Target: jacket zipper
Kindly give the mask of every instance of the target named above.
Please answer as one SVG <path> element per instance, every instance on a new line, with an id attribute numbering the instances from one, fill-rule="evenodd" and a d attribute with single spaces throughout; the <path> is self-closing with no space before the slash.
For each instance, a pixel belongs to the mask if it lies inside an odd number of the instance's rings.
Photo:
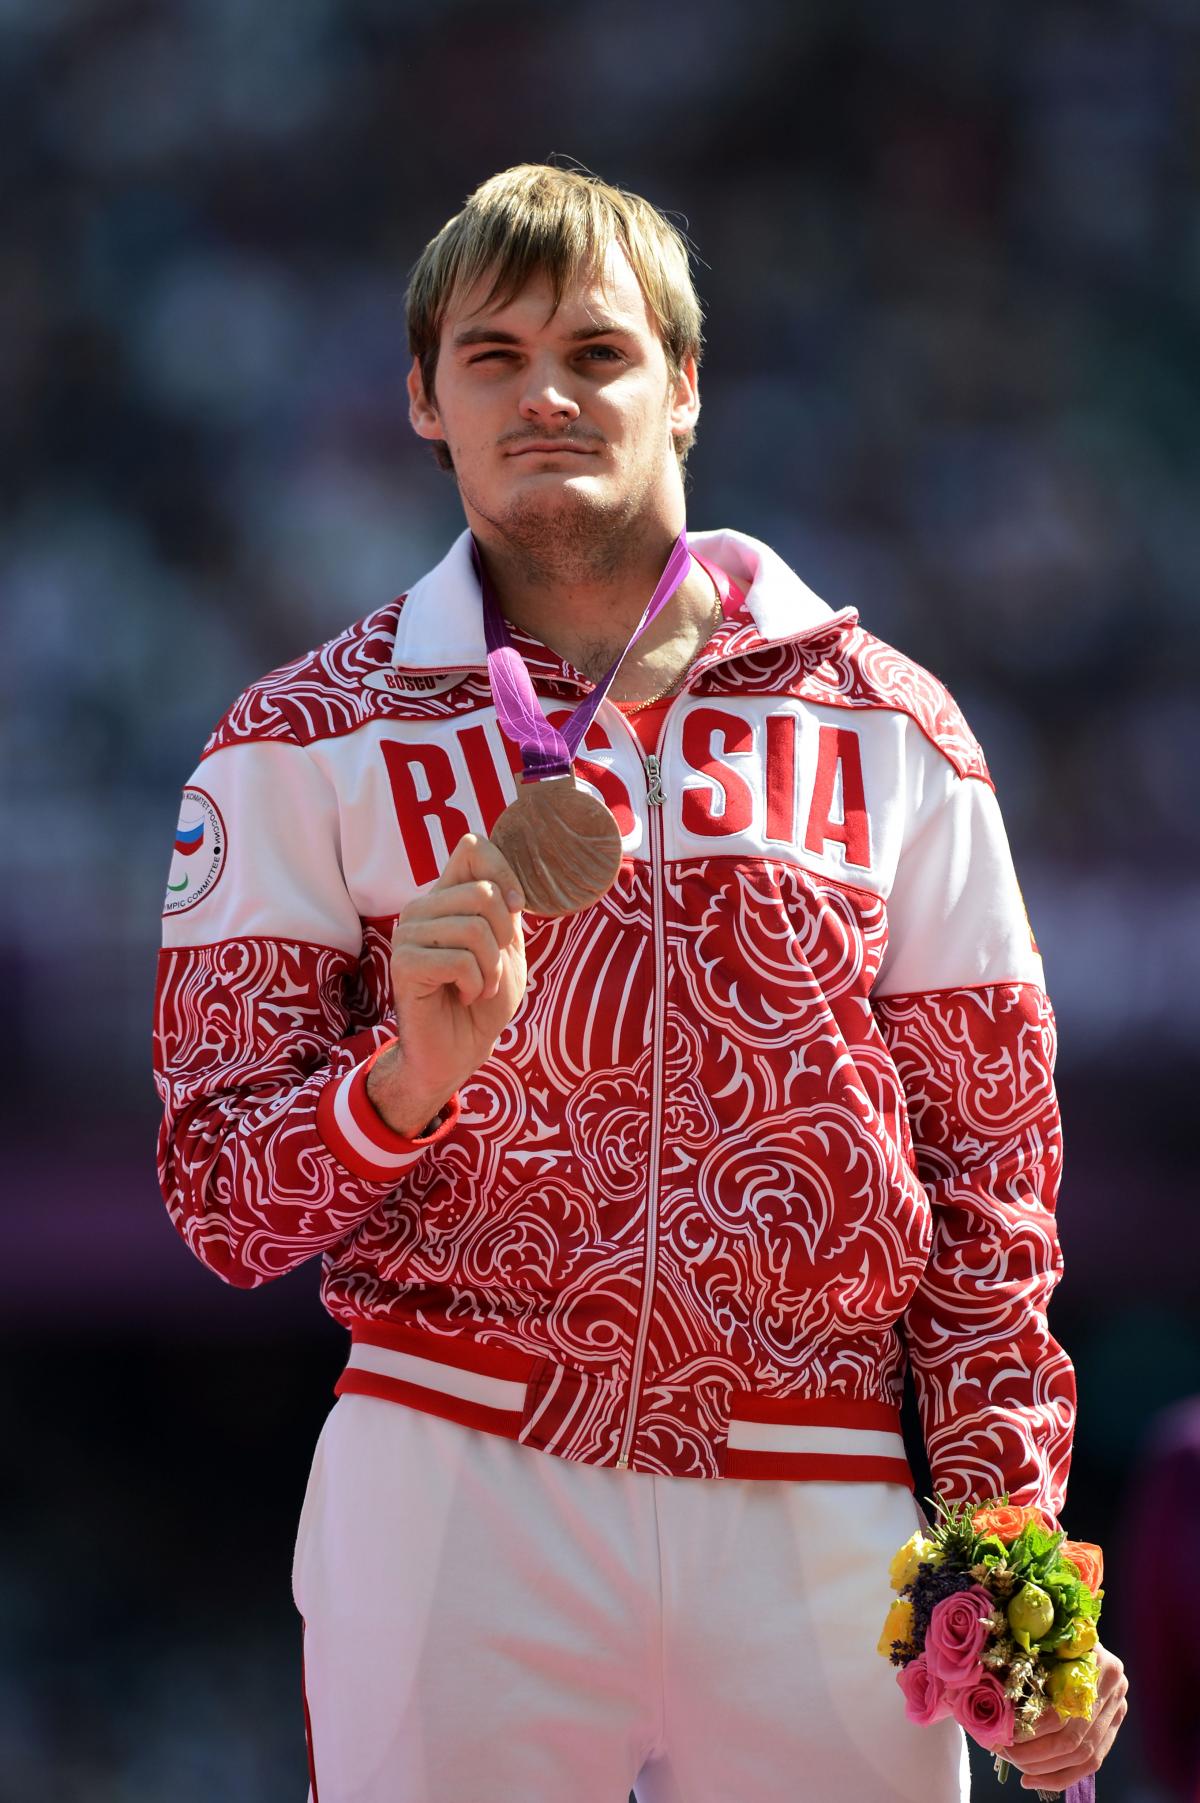
<path id="1" fill-rule="evenodd" d="M 666 954 L 663 901 L 664 881 L 662 806 L 665 799 L 660 758 L 654 753 L 645 753 L 635 732 L 633 736 L 646 770 L 652 885 L 652 914 L 654 941 L 654 1002 L 651 1050 L 651 1106 L 645 1255 L 642 1296 L 630 1380 L 630 1397 L 615 1468 L 628 1469 L 651 1319 L 657 1262 L 657 1212 L 661 1162 L 663 1113 L 666 980 Z"/>
<path id="2" fill-rule="evenodd" d="M 652 1310 L 657 1263 L 657 1217 L 662 1145 L 666 979 L 666 955 L 663 902 L 664 878 L 662 807 L 666 799 L 662 784 L 662 761 L 656 753 L 646 753 L 635 730 L 622 714 L 622 724 L 633 741 L 646 772 L 649 835 L 651 855 L 653 932 L 654 936 L 654 1022 L 652 1038 L 651 1106 L 646 1237 L 642 1303 L 638 1322 L 631 1373 L 629 1401 L 615 1468 L 629 1470 L 629 1455 L 633 1439 Z M 827 630 L 831 621 L 793 635 L 793 643 Z M 696 671 L 691 670 L 682 693 L 687 694 Z M 842 609 L 834 620 L 853 613 L 853 609 Z"/>

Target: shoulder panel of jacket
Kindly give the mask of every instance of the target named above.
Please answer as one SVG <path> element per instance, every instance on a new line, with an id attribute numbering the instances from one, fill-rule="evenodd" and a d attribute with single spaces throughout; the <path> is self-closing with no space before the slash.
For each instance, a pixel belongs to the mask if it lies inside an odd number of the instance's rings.
<path id="1" fill-rule="evenodd" d="M 374 696 L 364 679 L 389 666 L 404 596 L 358 621 L 327 642 L 274 669 L 248 686 L 220 720 L 203 749 L 202 758 L 235 744 L 252 740 L 285 740 L 303 745 L 353 729 L 371 714 Z"/>
<path id="2" fill-rule="evenodd" d="M 960 776 L 977 778 L 992 786 L 982 749 L 949 690 L 932 672 L 856 623 L 830 645 L 819 668 L 812 673 L 811 698 L 837 701 L 846 706 L 894 710 L 908 715 Z"/>

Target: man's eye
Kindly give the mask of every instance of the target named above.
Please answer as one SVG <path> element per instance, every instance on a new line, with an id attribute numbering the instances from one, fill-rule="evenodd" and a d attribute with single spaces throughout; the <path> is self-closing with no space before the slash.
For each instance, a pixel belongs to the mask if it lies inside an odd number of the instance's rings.
<path id="1" fill-rule="evenodd" d="M 470 358 L 470 363 L 477 363 L 489 360 L 500 359 L 506 359 L 512 354 L 508 351 L 503 349 L 492 349 L 478 354 Z"/>
<path id="2" fill-rule="evenodd" d="M 594 356 L 601 360 L 618 360 L 621 354 L 614 346 L 606 345 L 594 345 L 586 347 L 584 356 Z"/>

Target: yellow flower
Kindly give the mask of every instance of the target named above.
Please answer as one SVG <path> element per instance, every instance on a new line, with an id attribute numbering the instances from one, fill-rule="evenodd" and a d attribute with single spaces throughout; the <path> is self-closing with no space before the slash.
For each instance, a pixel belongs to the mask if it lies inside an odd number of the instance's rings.
<path id="1" fill-rule="evenodd" d="M 889 1577 L 892 1588 L 898 1591 L 915 1580 L 919 1564 L 923 1562 L 936 1562 L 936 1548 L 918 1529 L 895 1554 L 889 1567 Z"/>
<path id="2" fill-rule="evenodd" d="M 1089 1619 L 1082 1618 L 1077 1621 L 1070 1637 L 1062 1642 L 1054 1649 L 1057 1657 L 1061 1659 L 1075 1659 L 1089 1652 L 1098 1644 L 1098 1630 L 1095 1622 Z"/>
<path id="3" fill-rule="evenodd" d="M 885 1657 L 890 1656 L 893 1643 L 897 1641 L 910 1645 L 914 1611 L 910 1601 L 897 1599 L 890 1605 L 876 1650 Z"/>
<path id="4" fill-rule="evenodd" d="M 1050 1670 L 1046 1682 L 1047 1694 L 1059 1716 L 1064 1719 L 1072 1717 L 1087 1720 L 1091 1717 L 1096 1701 L 1099 1672 L 1095 1655 L 1066 1659 Z"/>

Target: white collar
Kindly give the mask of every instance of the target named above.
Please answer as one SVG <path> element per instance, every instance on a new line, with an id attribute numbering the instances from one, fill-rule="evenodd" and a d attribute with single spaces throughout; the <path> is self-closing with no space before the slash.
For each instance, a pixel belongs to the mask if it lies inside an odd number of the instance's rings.
<path id="1" fill-rule="evenodd" d="M 425 669 L 485 667 L 486 651 L 480 592 L 470 553 L 470 531 L 464 530 L 441 561 L 410 588 L 401 610 L 393 656 L 394 667 Z M 689 533 L 689 546 L 725 571 L 746 593 L 746 606 L 759 636 L 765 642 L 786 641 L 836 622 L 849 626 L 857 616 L 853 608 L 835 611 L 814 593 L 770 547 L 747 535 L 731 530 Z"/>

